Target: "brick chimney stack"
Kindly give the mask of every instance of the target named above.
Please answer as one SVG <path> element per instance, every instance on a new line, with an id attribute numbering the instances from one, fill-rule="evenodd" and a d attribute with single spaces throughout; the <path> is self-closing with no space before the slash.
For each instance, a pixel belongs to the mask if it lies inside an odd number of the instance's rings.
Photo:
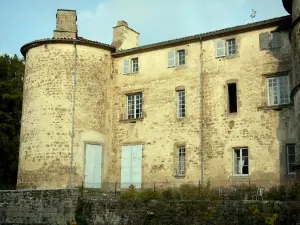
<path id="1" fill-rule="evenodd" d="M 75 39 L 77 36 L 77 25 L 76 23 L 77 19 L 76 10 L 59 9 L 57 10 L 56 19 L 56 28 L 54 31 L 54 38 L 71 38 Z"/>

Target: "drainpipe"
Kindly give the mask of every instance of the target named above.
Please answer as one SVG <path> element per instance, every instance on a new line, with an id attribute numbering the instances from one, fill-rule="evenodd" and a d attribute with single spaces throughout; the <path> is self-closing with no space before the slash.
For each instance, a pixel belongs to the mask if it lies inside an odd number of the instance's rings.
<path id="1" fill-rule="evenodd" d="M 203 106 L 204 106 L 203 102 L 204 98 L 204 85 L 203 80 L 204 82 L 203 67 L 203 48 L 202 37 L 200 37 L 200 124 L 200 152 L 201 170 L 201 184 L 204 185 L 204 115 L 204 111 Z"/>
<path id="2" fill-rule="evenodd" d="M 70 162 L 69 173 L 69 189 L 71 188 L 72 180 L 72 169 L 73 159 L 74 141 L 74 125 L 75 109 L 75 105 L 76 95 L 75 97 L 76 91 L 76 84 L 77 66 L 77 52 L 76 43 L 74 40 L 74 76 L 73 91 L 72 108 L 72 127 L 71 144 Z"/>

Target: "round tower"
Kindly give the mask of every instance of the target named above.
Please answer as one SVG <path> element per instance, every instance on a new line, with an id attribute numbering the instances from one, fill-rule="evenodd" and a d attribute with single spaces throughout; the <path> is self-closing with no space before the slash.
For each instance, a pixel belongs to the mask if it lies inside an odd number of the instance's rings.
<path id="1" fill-rule="evenodd" d="M 283 4 L 286 10 L 292 17 L 292 23 L 290 27 L 290 40 L 292 48 L 292 71 L 290 79 L 291 81 L 291 97 L 294 103 L 295 123 L 297 127 L 297 139 L 298 161 L 295 163 L 300 164 L 300 157 L 299 159 L 300 154 L 299 149 L 300 151 L 300 0 L 283 0 Z M 300 179 L 300 171 L 298 168 L 297 173 L 297 179 Z"/>
<path id="2" fill-rule="evenodd" d="M 93 166 L 97 165 L 107 157 L 107 150 L 111 144 L 111 106 L 112 91 L 111 84 L 111 53 L 114 49 L 112 46 L 84 39 L 77 36 L 76 16 L 76 10 L 58 10 L 56 17 L 56 29 L 54 33 L 54 38 L 34 41 L 24 45 L 20 50 L 26 59 L 21 127 L 18 182 L 18 188 L 54 188 L 77 187 L 86 182 L 101 184 L 106 175 L 107 171 L 105 164 L 100 163 L 99 172 L 93 172 Z M 87 159 L 92 162 L 87 163 Z M 94 160 L 98 160 L 95 164 Z"/>

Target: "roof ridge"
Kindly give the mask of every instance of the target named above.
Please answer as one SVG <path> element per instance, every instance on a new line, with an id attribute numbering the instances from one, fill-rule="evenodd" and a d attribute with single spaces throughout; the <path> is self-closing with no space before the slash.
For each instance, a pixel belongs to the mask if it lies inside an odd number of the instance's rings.
<path id="1" fill-rule="evenodd" d="M 119 50 L 112 54 L 120 54 L 133 51 L 139 49 L 161 46 L 161 45 L 174 43 L 182 41 L 187 41 L 192 40 L 197 38 L 210 36 L 220 34 L 227 32 L 230 32 L 236 30 L 245 29 L 258 26 L 260 25 L 264 25 L 281 21 L 283 21 L 286 19 L 290 18 L 290 14 L 285 16 L 277 17 L 269 19 L 246 24 L 238 25 L 231 27 L 224 28 L 217 30 L 210 31 L 182 37 L 177 38 L 158 42 L 140 46 L 124 50 Z"/>

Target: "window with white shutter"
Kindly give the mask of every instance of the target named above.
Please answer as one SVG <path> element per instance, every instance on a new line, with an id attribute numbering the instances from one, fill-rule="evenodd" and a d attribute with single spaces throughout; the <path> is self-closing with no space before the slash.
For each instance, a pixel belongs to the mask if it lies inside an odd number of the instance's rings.
<path id="1" fill-rule="evenodd" d="M 123 74 L 127 74 L 130 73 L 130 60 L 128 59 L 124 59 L 123 70 Z"/>
<path id="2" fill-rule="evenodd" d="M 168 52 L 168 67 L 172 67 L 185 65 L 186 63 L 186 50 L 182 49 L 181 50 L 173 51 Z"/>
<path id="3" fill-rule="evenodd" d="M 225 40 L 217 40 L 216 43 L 216 57 L 221 57 L 225 56 Z"/>
<path id="4" fill-rule="evenodd" d="M 273 77 L 267 78 L 267 84 L 268 100 L 268 104 L 269 106 L 274 105 L 289 104 L 290 102 L 290 98 L 289 96 L 290 92 L 289 83 L 289 79 L 288 75 L 283 76 Z"/>
<path id="5" fill-rule="evenodd" d="M 172 67 L 176 66 L 176 56 L 175 51 L 171 51 L 169 52 L 168 53 L 168 67 Z"/>

